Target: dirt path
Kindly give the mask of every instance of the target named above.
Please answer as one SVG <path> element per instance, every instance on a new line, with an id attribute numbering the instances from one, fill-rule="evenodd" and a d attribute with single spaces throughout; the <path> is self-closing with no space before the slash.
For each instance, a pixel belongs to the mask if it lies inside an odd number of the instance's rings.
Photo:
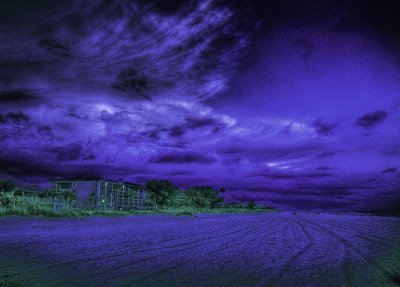
<path id="1" fill-rule="evenodd" d="M 227 215 L 202 215 L 195 217 L 158 216 L 70 219 L 52 219 L 0 218 L 0 281 L 19 282 L 21 286 L 79 286 L 241 286 L 397 286 L 400 273 L 400 219 L 357 215 L 345 215 L 302 213 L 295 215 L 291 213 L 275 213 L 271 214 Z"/>

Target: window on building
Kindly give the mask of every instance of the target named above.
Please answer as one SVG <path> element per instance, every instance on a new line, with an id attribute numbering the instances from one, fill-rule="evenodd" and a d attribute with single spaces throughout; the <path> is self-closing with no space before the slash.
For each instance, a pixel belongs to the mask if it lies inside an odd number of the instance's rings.
<path id="1" fill-rule="evenodd" d="M 65 182 L 61 183 L 58 183 L 58 188 L 63 189 L 72 189 L 73 185 L 72 183 L 66 183 L 68 182 L 64 183 Z"/>

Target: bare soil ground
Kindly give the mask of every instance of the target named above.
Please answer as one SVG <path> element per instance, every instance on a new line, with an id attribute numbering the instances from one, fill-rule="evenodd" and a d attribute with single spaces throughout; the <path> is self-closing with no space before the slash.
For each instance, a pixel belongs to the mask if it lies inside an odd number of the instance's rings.
<path id="1" fill-rule="evenodd" d="M 0 286 L 188 286 L 192 287 L 227 286 L 399 286 L 400 280 L 400 218 L 358 215 L 302 213 L 277 212 L 262 214 L 240 214 L 186 216 L 180 217 L 172 216 L 93 217 L 81 219 L 52 219 L 0 218 Z"/>

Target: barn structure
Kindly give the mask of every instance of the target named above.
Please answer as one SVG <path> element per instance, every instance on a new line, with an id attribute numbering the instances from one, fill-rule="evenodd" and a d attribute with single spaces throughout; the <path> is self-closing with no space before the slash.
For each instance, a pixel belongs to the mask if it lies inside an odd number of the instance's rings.
<path id="1" fill-rule="evenodd" d="M 119 210 L 142 209 L 150 209 L 154 206 L 146 200 L 146 195 L 142 186 L 138 184 L 94 178 L 71 178 L 67 179 L 60 179 L 52 180 L 53 188 L 63 191 L 72 191 L 76 193 L 76 203 L 78 207 L 93 208 L 109 210 Z"/>

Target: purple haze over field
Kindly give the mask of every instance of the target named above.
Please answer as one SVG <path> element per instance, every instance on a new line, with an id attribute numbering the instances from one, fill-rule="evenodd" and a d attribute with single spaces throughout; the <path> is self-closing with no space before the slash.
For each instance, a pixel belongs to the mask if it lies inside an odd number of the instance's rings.
<path id="1" fill-rule="evenodd" d="M 398 46 L 400 42 L 398 10 L 389 0 L 376 5 L 363 1 L 284 1 L 213 1 L 37 1 L 2 1 L 0 12 L 0 175 L 21 181 L 41 184 L 57 176 L 99 176 L 142 183 L 151 178 L 163 178 L 183 187 L 190 185 L 209 185 L 226 190 L 225 197 L 230 200 L 253 200 L 282 208 L 361 209 L 393 209 L 400 203 L 400 75 Z"/>

